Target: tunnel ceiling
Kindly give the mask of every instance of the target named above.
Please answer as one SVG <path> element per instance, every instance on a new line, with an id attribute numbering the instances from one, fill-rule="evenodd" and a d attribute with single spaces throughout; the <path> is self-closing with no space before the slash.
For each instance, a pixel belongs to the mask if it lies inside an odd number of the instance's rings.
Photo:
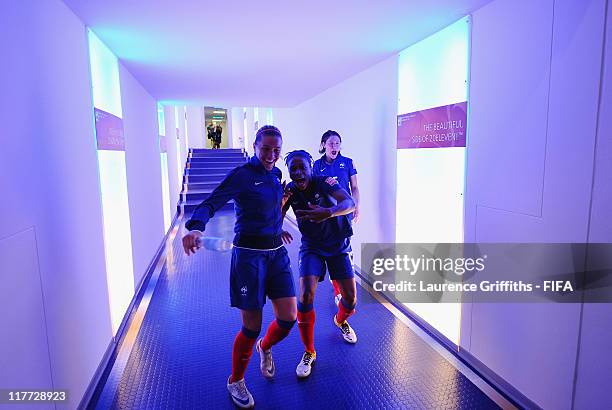
<path id="1" fill-rule="evenodd" d="M 305 2 L 270 1 L 248 2 L 244 1 L 110 0 L 64 0 L 71 10 L 104 41 L 153 97 L 161 101 L 230 106 L 251 106 L 292 107 L 308 99 L 424 38 L 485 4 L 491 0 L 443 0 L 432 2 L 428 0 L 366 1 L 327 1 L 313 0 Z"/>

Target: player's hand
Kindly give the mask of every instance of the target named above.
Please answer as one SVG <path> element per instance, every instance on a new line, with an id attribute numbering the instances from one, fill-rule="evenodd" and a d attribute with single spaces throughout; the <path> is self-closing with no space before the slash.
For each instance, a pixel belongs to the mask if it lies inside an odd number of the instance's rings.
<path id="1" fill-rule="evenodd" d="M 355 225 L 356 224 L 359 222 L 360 213 L 359 208 L 356 207 L 353 212 L 353 217 L 352 221 Z"/>
<path id="2" fill-rule="evenodd" d="M 292 235 L 287 231 L 283 230 L 281 234 L 281 236 L 283 243 L 287 245 L 291 243 L 293 239 Z"/>
<path id="3" fill-rule="evenodd" d="M 291 196 L 292 195 L 292 191 L 287 187 L 287 185 L 286 181 L 283 181 L 282 186 L 283 191 L 283 195 L 281 204 L 281 208 L 284 208 L 285 205 Z"/>
<path id="4" fill-rule="evenodd" d="M 310 210 L 296 210 L 295 213 L 298 221 L 307 221 L 316 223 L 320 223 L 328 219 L 332 216 L 332 212 L 330 208 L 321 207 L 317 205 L 309 204 Z"/>
<path id="5" fill-rule="evenodd" d="M 188 256 L 193 253 L 194 255 L 198 248 L 197 240 L 203 236 L 202 232 L 196 231 L 191 231 L 185 235 L 182 239 L 183 247 L 185 252 Z"/>
<path id="6" fill-rule="evenodd" d="M 337 185 L 338 183 L 336 179 L 332 177 L 327 177 L 325 181 L 327 183 L 331 186 Z"/>

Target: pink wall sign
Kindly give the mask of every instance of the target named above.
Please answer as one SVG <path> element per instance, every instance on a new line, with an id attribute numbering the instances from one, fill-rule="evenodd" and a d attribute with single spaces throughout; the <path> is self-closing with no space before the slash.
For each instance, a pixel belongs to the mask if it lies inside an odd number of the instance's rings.
<path id="1" fill-rule="evenodd" d="M 118 117 L 94 107 L 97 146 L 98 150 L 104 150 L 125 151 L 125 141 L 123 131 L 122 119 Z"/>
<path id="2" fill-rule="evenodd" d="M 443 106 L 400 115 L 397 116 L 397 149 L 432 148 L 457 147 L 466 147 L 467 102 L 460 103 Z"/>

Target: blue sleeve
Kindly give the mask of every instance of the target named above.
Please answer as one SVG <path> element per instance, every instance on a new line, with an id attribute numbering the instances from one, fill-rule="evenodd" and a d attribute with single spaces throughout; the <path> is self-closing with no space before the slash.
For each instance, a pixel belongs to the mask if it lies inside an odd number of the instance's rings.
<path id="1" fill-rule="evenodd" d="M 293 206 L 294 202 L 294 198 L 293 196 L 289 198 L 285 204 L 285 205 L 282 210 L 283 212 L 287 212 L 290 208 L 296 209 Z M 292 193 L 294 196 L 296 189 L 293 182 L 291 182 L 287 185 L 287 189 L 289 189 Z"/>
<path id="2" fill-rule="evenodd" d="M 326 194 L 331 194 L 336 191 L 340 189 L 342 189 L 340 185 L 337 180 L 336 180 L 331 177 L 323 177 L 319 180 L 319 184 L 322 188 L 322 191 Z"/>
<path id="3" fill-rule="evenodd" d="M 320 159 L 317 159 L 314 163 L 312 168 L 313 172 L 313 175 L 318 176 L 316 175 L 321 175 L 320 170 Z"/>
<path id="4" fill-rule="evenodd" d="M 241 190 L 240 177 L 237 175 L 241 167 L 237 167 L 228 174 L 225 178 L 213 191 L 208 198 L 197 206 L 190 220 L 186 222 L 185 227 L 189 230 L 197 230 L 204 231 L 207 223 L 221 207 L 227 203 L 230 199 L 234 199 Z"/>
<path id="5" fill-rule="evenodd" d="M 356 169 L 354 166 L 353 160 L 351 158 L 349 168 L 349 179 L 352 176 L 357 174 L 357 170 Z"/>

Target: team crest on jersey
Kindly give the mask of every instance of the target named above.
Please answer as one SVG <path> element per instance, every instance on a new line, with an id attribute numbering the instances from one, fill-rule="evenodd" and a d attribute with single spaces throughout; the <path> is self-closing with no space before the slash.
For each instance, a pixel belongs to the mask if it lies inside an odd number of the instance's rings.
<path id="1" fill-rule="evenodd" d="M 340 169 L 341 168 L 345 168 L 345 163 L 343 162 L 339 164 Z"/>
<path id="2" fill-rule="evenodd" d="M 241 290 L 241 294 L 244 296 L 246 296 L 247 292 L 247 287 L 246 285 L 244 286 L 239 290 Z"/>

